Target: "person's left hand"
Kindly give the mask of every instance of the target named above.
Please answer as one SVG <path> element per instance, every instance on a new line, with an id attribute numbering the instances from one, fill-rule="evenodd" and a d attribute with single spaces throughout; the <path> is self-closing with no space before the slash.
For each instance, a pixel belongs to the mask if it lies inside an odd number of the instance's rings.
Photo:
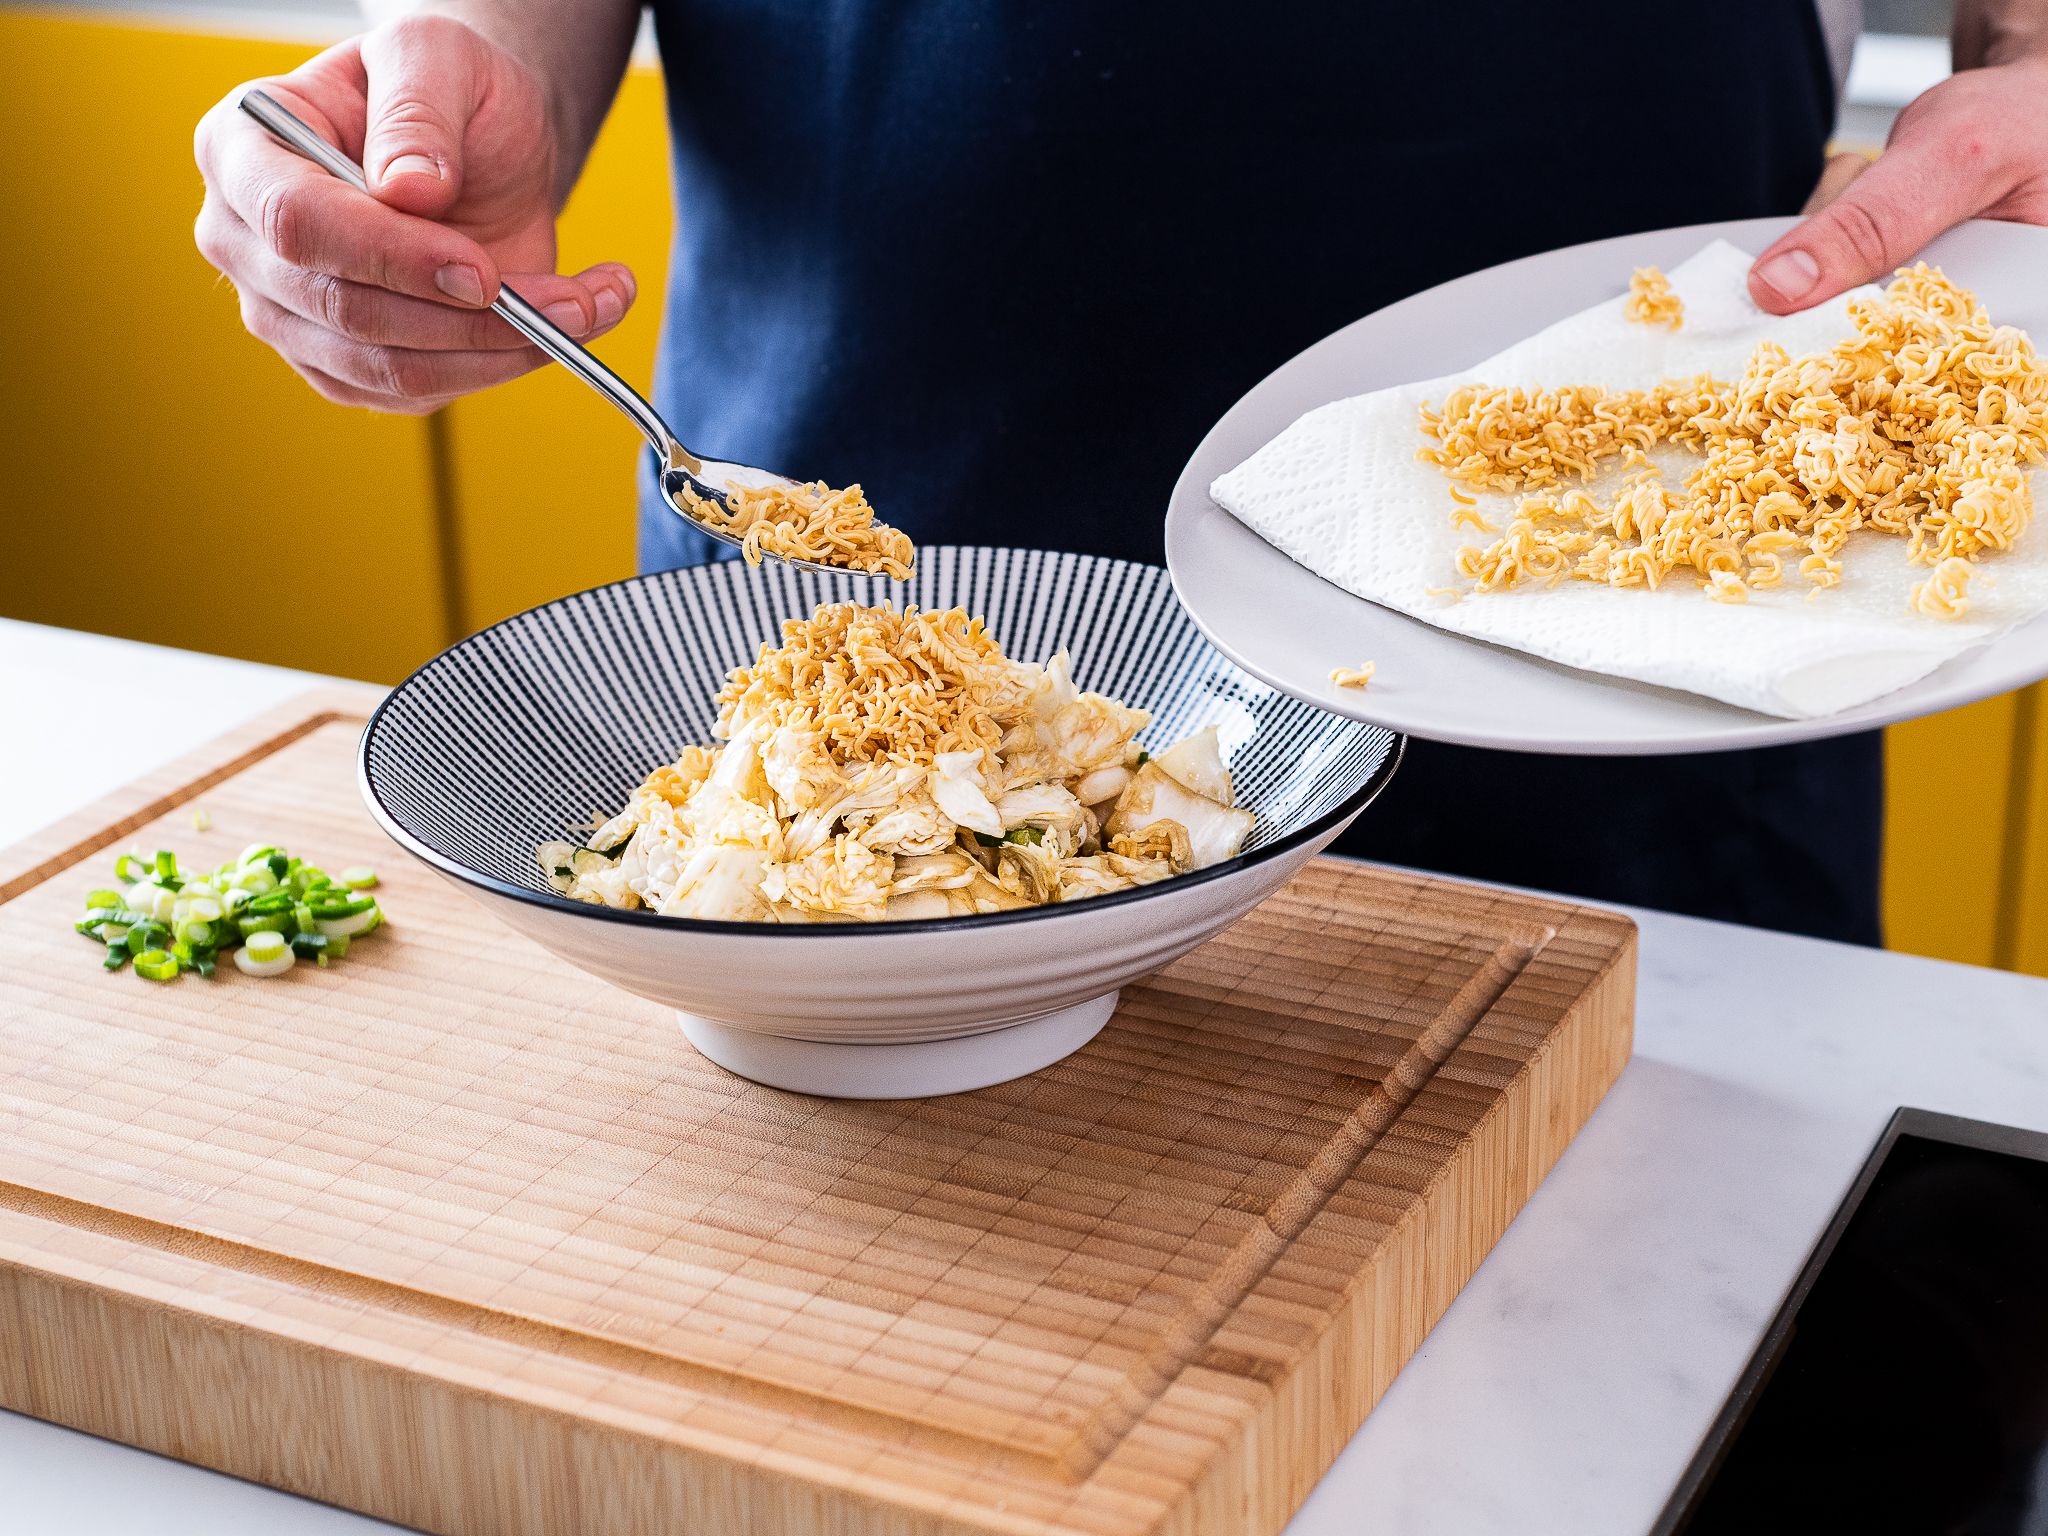
<path id="1" fill-rule="evenodd" d="M 1832 157 L 1804 211 L 1809 217 L 1761 254 L 1749 273 L 1749 292 L 1764 310 L 1782 314 L 1804 309 L 1860 284 L 1885 277 L 1942 232 L 1974 216 L 2048 225 L 2048 56 L 2036 55 L 2014 62 L 1960 72 L 1921 95 L 1898 116 L 1884 153 L 1873 162 L 1853 153 Z"/>

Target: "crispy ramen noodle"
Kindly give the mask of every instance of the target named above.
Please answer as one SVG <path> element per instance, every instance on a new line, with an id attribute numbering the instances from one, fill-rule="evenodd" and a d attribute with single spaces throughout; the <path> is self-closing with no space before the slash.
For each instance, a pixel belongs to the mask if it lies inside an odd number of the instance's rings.
<path id="1" fill-rule="evenodd" d="M 1473 489 L 1523 492 L 1507 529 L 1491 545 L 1461 549 L 1456 568 L 1481 591 L 1568 579 L 1653 588 L 1675 572 L 1689 572 L 1710 598 L 1735 604 L 1782 581 L 1790 560 L 1814 594 L 1840 584 L 1848 536 L 1863 529 L 1903 537 L 1914 562 L 1936 566 L 1937 578 L 1915 589 L 1914 609 L 1939 618 L 1961 617 L 1969 561 L 2012 549 L 2032 518 L 2029 469 L 2048 455 L 2048 369 L 2023 331 L 1993 324 L 1975 297 L 1923 264 L 1899 272 L 1884 294 L 1848 306 L 1856 334 L 1827 351 L 1795 358 L 1774 342 L 1761 344 L 1733 384 L 1702 377 L 1627 392 L 1584 386 L 1535 391 L 1470 384 L 1452 391 L 1439 412 L 1423 404 L 1421 458 Z M 1678 444 L 1702 456 L 1677 493 L 1666 487 L 1644 455 L 1659 443 Z M 1605 503 L 1565 482 L 1590 480 L 1603 460 L 1642 464 Z"/>
<path id="2" fill-rule="evenodd" d="M 1020 714 L 1032 681 L 1010 665 L 980 620 L 959 609 L 936 611 L 840 603 L 821 606 L 809 620 L 784 622 L 781 646 L 763 646 L 754 664 L 732 671 L 717 699 L 724 725 L 740 714 L 763 719 L 772 726 L 816 734 L 835 764 L 883 757 L 904 764 L 928 765 L 946 751 L 994 752 L 1007 722 Z"/>
<path id="3" fill-rule="evenodd" d="M 1074 684 L 1064 652 L 1040 666 L 1011 661 L 970 614 L 838 603 L 783 625 L 781 644 L 763 644 L 753 664 L 732 671 L 719 695 L 714 747 L 690 746 L 650 774 L 621 811 L 590 831 L 582 845 L 551 841 L 535 851 L 550 888 L 573 899 L 676 916 L 779 923 L 945 917 L 997 911 L 1127 890 L 1234 858 L 1255 826 L 1251 812 L 1236 807 L 1215 726 L 1150 755 L 1137 744 L 1148 715 Z"/>
<path id="4" fill-rule="evenodd" d="M 1625 312 L 1630 321 L 1645 324 L 1662 325 L 1675 332 L 1683 326 L 1683 304 L 1671 287 L 1668 277 L 1656 266 L 1635 269 L 1631 277 Z"/>
<path id="5" fill-rule="evenodd" d="M 1952 557 L 1940 562 L 1925 582 L 1916 585 L 1911 589 L 1909 604 L 1913 611 L 1927 617 L 1951 621 L 1960 619 L 1967 614 L 1970 603 L 1967 590 L 1974 569 L 1967 559 Z"/>
<path id="6" fill-rule="evenodd" d="M 680 494 L 696 516 L 740 537 L 746 561 L 757 566 L 766 554 L 878 574 L 900 581 L 911 579 L 916 553 L 909 536 L 877 520 L 859 484 L 836 490 L 821 482 L 734 488 L 723 503 L 702 497 L 685 485 Z"/>
<path id="7" fill-rule="evenodd" d="M 1329 675 L 1332 683 L 1339 687 L 1363 689 L 1370 683 L 1376 672 L 1376 664 L 1370 660 L 1355 668 L 1334 668 Z"/>
<path id="8" fill-rule="evenodd" d="M 1689 381 L 1662 383 L 1652 390 L 1611 392 L 1590 385 L 1538 391 L 1470 384 L 1453 390 L 1439 413 L 1426 402 L 1421 409 L 1422 427 L 1436 445 L 1419 450 L 1418 457 L 1441 467 L 1451 479 L 1484 491 L 1531 489 L 1557 484 L 1572 476 L 1589 481 L 1602 460 L 1633 450 L 1639 453 L 1667 439 L 1693 443 L 1687 424 L 1693 415 L 1713 405 L 1715 383 L 1704 377 Z"/>

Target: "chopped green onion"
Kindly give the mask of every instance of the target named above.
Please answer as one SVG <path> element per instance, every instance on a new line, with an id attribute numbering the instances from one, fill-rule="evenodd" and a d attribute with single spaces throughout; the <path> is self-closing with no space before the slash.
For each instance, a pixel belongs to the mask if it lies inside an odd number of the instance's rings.
<path id="1" fill-rule="evenodd" d="M 137 912 L 152 918 L 163 919 L 170 915 L 176 900 L 175 894 L 159 884 L 144 882 L 131 886 L 127 894 L 127 905 Z"/>
<path id="2" fill-rule="evenodd" d="M 1014 829 L 1007 834 L 1003 841 L 1013 844 L 1027 844 L 1036 846 L 1042 844 L 1044 834 L 1043 829 L 1027 826 Z"/>
<path id="3" fill-rule="evenodd" d="M 374 909 L 377 904 L 373 897 L 357 897 L 346 900 L 315 904 L 312 909 L 312 915 L 316 918 L 334 920 L 348 917 Z"/>
<path id="4" fill-rule="evenodd" d="M 120 884 L 88 892 L 86 910 L 73 929 L 105 945 L 104 968 L 116 971 L 133 961 L 146 978 L 165 983 L 188 969 L 211 977 L 221 959 L 231 954 L 239 968 L 255 976 L 278 976 L 302 958 L 324 967 L 347 956 L 353 942 L 381 926 L 385 916 L 374 897 L 360 893 L 378 884 L 374 870 L 352 865 L 339 878 L 273 844 L 258 844 L 211 873 L 184 874 L 173 850 L 120 854 L 115 863 Z M 577 851 L 609 862 L 623 853 L 623 845 L 609 852 Z"/>
<path id="5" fill-rule="evenodd" d="M 249 936 L 245 946 L 254 960 L 271 960 L 286 949 L 286 941 L 282 934 L 271 931 L 261 931 Z"/>
<path id="6" fill-rule="evenodd" d="M 204 807 L 196 807 L 191 811 L 190 820 L 195 830 L 201 832 L 209 830 L 212 824 L 210 814 Z"/>
<path id="7" fill-rule="evenodd" d="M 281 977 L 300 961 L 288 946 L 261 962 L 249 952 L 247 943 L 236 951 L 236 970 L 253 977 Z"/>
<path id="8" fill-rule="evenodd" d="M 160 949 L 148 949 L 134 956 L 136 973 L 154 981 L 164 982 L 176 980 L 181 967 L 176 957 Z"/>
<path id="9" fill-rule="evenodd" d="M 331 939 L 336 936 L 355 937 L 373 931 L 382 922 L 381 911 L 373 904 L 366 910 L 332 918 L 316 917 L 313 926 L 321 934 Z"/>
<path id="10" fill-rule="evenodd" d="M 973 834 L 977 843 L 984 847 L 995 848 L 1002 846 L 1004 839 L 975 831 Z"/>
<path id="11" fill-rule="evenodd" d="M 1142 767 L 1150 760 L 1151 755 L 1148 751 L 1140 749 L 1134 765 L 1136 767 Z"/>

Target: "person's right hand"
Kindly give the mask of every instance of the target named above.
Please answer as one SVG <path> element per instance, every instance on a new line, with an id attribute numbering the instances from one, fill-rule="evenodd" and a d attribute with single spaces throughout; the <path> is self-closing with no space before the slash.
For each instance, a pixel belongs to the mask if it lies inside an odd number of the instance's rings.
<path id="1" fill-rule="evenodd" d="M 200 251 L 234 283 L 245 324 L 331 401 L 387 411 L 425 413 L 456 397 L 517 377 L 547 359 L 488 308 L 504 280 L 572 336 L 587 340 L 614 327 L 637 296 L 633 275 L 620 263 L 602 263 L 574 276 L 555 274 L 555 138 L 541 89 L 520 61 L 456 20 L 411 16 L 336 46 L 288 75 L 255 82 L 365 167 L 368 196 L 287 149 L 237 108 L 241 87 L 210 111 L 196 129 L 195 152 L 207 189 L 195 232 Z"/>

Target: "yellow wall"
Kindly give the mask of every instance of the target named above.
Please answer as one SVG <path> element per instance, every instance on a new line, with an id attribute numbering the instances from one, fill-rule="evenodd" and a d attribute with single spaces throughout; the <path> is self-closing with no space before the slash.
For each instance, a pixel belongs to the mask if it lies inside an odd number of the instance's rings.
<path id="1" fill-rule="evenodd" d="M 514 611 L 632 570 L 634 431 L 558 368 L 454 405 L 431 422 L 336 410 L 239 328 L 234 297 L 193 249 L 190 228 L 201 197 L 189 145 L 197 117 L 240 80 L 289 68 L 312 51 L 305 45 L 180 32 L 162 24 L 0 10 L 0 54 L 10 65 L 0 115 L 11 238 L 0 240 L 0 283 L 12 328 L 0 368 L 0 443 L 6 468 L 0 614 L 392 682 L 454 638 Z M 2048 685 L 1889 731 L 1885 918 L 1896 949 L 2048 973 Z M 659 76 L 634 70 L 562 226 L 562 260 L 571 271 L 601 258 L 627 261 L 641 280 L 641 304 L 597 350 L 636 385 L 650 379 L 670 220 Z M 90 84 L 91 120 L 73 127 L 79 90 Z"/>
<path id="2" fill-rule="evenodd" d="M 310 46 L 179 31 L 155 23 L 0 10 L 0 48 L 11 82 L 0 97 L 10 238 L 0 242 L 0 274 L 12 329 L 0 375 L 0 441 L 8 467 L 0 614 L 392 682 L 461 634 L 555 595 L 631 573 L 634 428 L 555 367 L 452 407 L 432 422 L 333 408 L 240 327 L 235 294 L 195 251 L 191 231 L 202 193 L 190 146 L 198 116 L 241 80 L 294 67 Z M 600 258 L 626 261 L 641 279 L 643 301 L 596 350 L 637 386 L 651 378 L 670 213 L 658 74 L 634 70 L 561 227 L 562 258 L 578 268 Z M 92 121 L 71 127 L 82 82 L 92 86 Z"/>
<path id="3" fill-rule="evenodd" d="M 2037 684 L 2020 695 L 2012 782 L 2020 788 L 2008 812 L 2009 855 L 2004 874 L 2006 895 L 2000 911 L 2002 946 L 1996 964 L 2048 976 L 2048 684 Z"/>
<path id="4" fill-rule="evenodd" d="M 426 438 L 418 423 L 336 411 L 311 393 L 270 350 L 241 333 L 236 297 L 196 253 L 190 229 L 201 198 L 190 145 L 197 117 L 239 79 L 290 66 L 306 49 L 0 12 L 0 54 L 8 61 L 0 108 L 8 232 L 0 242 L 0 278 L 9 332 L 0 379 L 0 430 L 5 432 L 7 549 L 0 556 L 0 613 L 334 672 L 395 677 L 446 638 Z"/>
<path id="5" fill-rule="evenodd" d="M 1890 947 L 1967 962 L 2048 973 L 2048 749 L 2041 737 L 2043 684 L 1888 730 L 1884 917 Z"/>

